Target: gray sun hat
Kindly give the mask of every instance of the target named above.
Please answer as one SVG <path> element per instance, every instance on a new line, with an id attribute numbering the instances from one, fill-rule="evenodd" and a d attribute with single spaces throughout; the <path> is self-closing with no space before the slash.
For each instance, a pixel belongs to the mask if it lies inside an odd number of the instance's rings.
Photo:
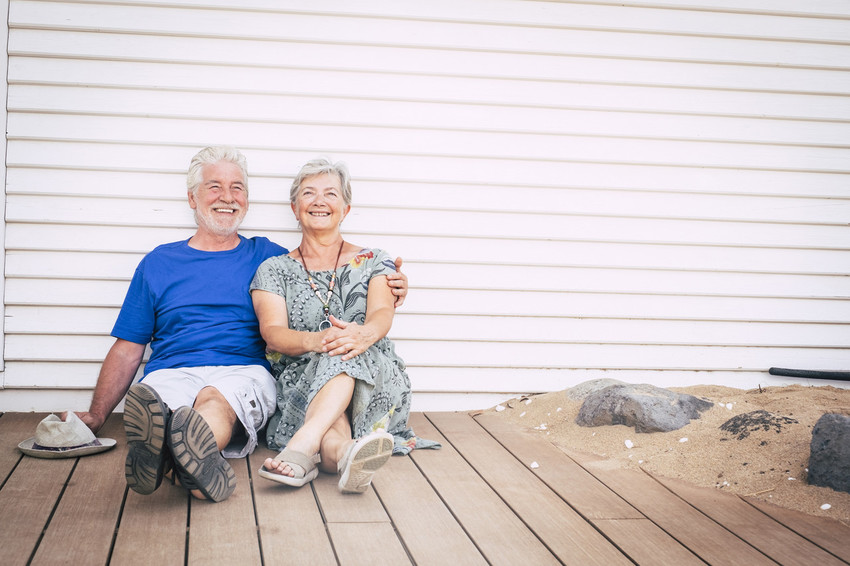
<path id="1" fill-rule="evenodd" d="M 64 422 L 55 414 L 49 415 L 38 424 L 35 436 L 21 442 L 18 447 L 24 454 L 35 457 L 52 459 L 77 457 L 96 453 L 111 449 L 116 445 L 116 440 L 107 438 L 96 438 L 92 432 L 74 412 L 69 409 Z"/>

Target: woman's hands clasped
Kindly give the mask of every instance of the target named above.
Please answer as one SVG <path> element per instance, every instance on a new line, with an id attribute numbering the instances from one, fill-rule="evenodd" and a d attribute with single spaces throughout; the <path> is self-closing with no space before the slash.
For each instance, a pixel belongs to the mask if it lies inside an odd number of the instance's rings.
<path id="1" fill-rule="evenodd" d="M 322 332 L 321 351 L 333 356 L 342 355 L 342 360 L 348 360 L 364 352 L 377 341 L 375 333 L 369 328 L 353 322 L 346 322 L 330 316 L 332 327 Z"/>

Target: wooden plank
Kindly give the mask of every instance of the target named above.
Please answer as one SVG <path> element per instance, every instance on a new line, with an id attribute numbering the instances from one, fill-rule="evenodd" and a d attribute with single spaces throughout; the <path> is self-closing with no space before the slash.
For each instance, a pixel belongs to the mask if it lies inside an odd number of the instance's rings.
<path id="1" fill-rule="evenodd" d="M 0 486 L 5 481 L 24 456 L 18 449 L 16 445 L 34 435 L 37 424 L 46 415 L 29 413 L 14 413 L 8 412 L 0 415 Z"/>
<path id="2" fill-rule="evenodd" d="M 539 436 L 523 432 L 492 413 L 485 413 L 475 417 L 493 436 L 523 462 L 536 462 L 540 466 L 533 471 L 540 478 L 573 508 L 590 521 L 628 556 L 638 564 L 679 565 L 703 563 L 700 559 L 652 522 L 648 520 L 633 507 L 569 458 L 559 449 Z M 565 466 L 564 459 L 570 461 Z"/>
<path id="3" fill-rule="evenodd" d="M 411 456 L 418 467 L 484 556 L 490 565 L 501 564 L 508 566 L 525 563 L 538 565 L 559 563 L 553 555 L 505 503 L 463 459 L 452 446 L 421 413 L 411 415 L 410 424 L 418 436 L 441 442 L 442 446 L 440 450 L 414 450 Z"/>
<path id="4" fill-rule="evenodd" d="M 246 459 L 233 459 L 229 461 L 233 467 L 237 478 L 237 486 L 233 494 L 224 501 L 218 503 L 192 498 L 190 502 L 189 531 L 187 565 L 230 564 L 242 563 L 251 564 L 261 564 L 261 558 L 257 524 L 255 519 L 253 497 Z"/>
<path id="5" fill-rule="evenodd" d="M 122 442 L 124 438 L 122 416 L 118 414 L 112 414 L 97 436 L 119 440 L 119 444 L 111 450 L 79 459 L 40 543 L 31 563 L 35 565 L 50 565 L 65 562 L 76 564 L 107 564 L 127 485 L 122 471 L 126 455 L 126 443 Z"/>
<path id="6" fill-rule="evenodd" d="M 338 490 L 339 475 L 320 473 L 319 477 L 312 482 L 316 497 L 326 521 L 329 525 L 333 523 L 376 523 L 391 522 L 386 511 L 372 488 L 361 494 L 343 494 Z"/>
<path id="7" fill-rule="evenodd" d="M 843 562 L 748 504 L 739 497 L 714 489 L 697 486 L 678 480 L 652 475 L 654 479 L 687 502 L 765 554 L 780 563 L 809 563 L 821 565 L 839 565 Z"/>
<path id="8" fill-rule="evenodd" d="M 45 459 L 23 456 L 3 486 L 0 495 L 0 542 L 3 560 L 11 564 L 24 564 L 29 561 L 35 550 L 65 487 L 67 481 L 78 459 Z M 47 414 L 41 413 L 7 414 L 2 417 L 2 427 L 8 433 L 7 439 L 16 434 L 18 440 L 3 449 L 17 451 L 17 443 L 33 435 L 37 425 Z"/>
<path id="9" fill-rule="evenodd" d="M 568 457 L 559 449 L 544 439 L 534 434 L 526 432 L 493 413 L 483 413 L 476 416 L 475 420 L 520 461 L 528 465 L 535 461 L 539 467 L 533 470 L 534 474 L 584 517 L 591 520 L 598 519 L 636 519 L 644 517 L 635 508 Z"/>
<path id="10" fill-rule="evenodd" d="M 850 527 L 836 520 L 797 512 L 755 498 L 749 497 L 744 499 L 748 503 L 800 535 L 850 564 Z"/>
<path id="11" fill-rule="evenodd" d="M 662 486 L 648 475 L 631 470 L 621 469 L 604 460 L 565 449 L 567 454 L 611 489 L 617 492 L 645 516 L 686 547 L 710 564 L 734 566 L 742 564 L 765 565 L 775 563 L 757 550 L 720 525 L 697 510 Z"/>
<path id="12" fill-rule="evenodd" d="M 264 438 L 257 449 L 247 458 L 254 492 L 254 502 L 264 565 L 313 566 L 317 564 L 335 564 L 336 560 L 317 500 L 311 487 L 307 486 L 297 489 L 290 488 L 259 477 L 257 473 L 266 457 L 273 457 L 277 453 L 266 448 Z"/>
<path id="13" fill-rule="evenodd" d="M 560 560 L 566 564 L 611 564 L 632 564 L 623 554 L 562 500 L 558 497 L 527 468 L 530 462 L 521 463 L 498 443 L 466 413 L 427 413 L 427 417 L 463 457 L 503 499 L 553 553 Z"/>
<path id="14" fill-rule="evenodd" d="M 413 564 L 407 554 L 391 524 L 387 523 L 328 523 L 328 529 L 332 540 L 341 566 L 357 566 L 362 564 L 392 566 L 403 564 Z"/>
<path id="15" fill-rule="evenodd" d="M 116 538 L 110 566 L 136 566 L 142 561 L 152 564 L 165 564 L 174 563 L 178 559 L 182 565 L 186 555 L 188 517 L 189 508 L 188 492 L 179 485 L 166 480 L 154 494 L 144 495 L 128 490 Z M 124 474 L 122 465 L 116 473 Z"/>
<path id="16" fill-rule="evenodd" d="M 647 518 L 639 519 L 597 519 L 592 522 L 602 533 L 616 544 L 628 557 L 641 566 L 667 566 L 671 565 L 682 566 L 689 565 L 704 566 L 705 562 L 689 550 L 680 544 Z"/>
<path id="17" fill-rule="evenodd" d="M 372 484 L 385 507 L 397 532 L 414 563 L 440 565 L 446 563 L 446 558 L 451 557 L 451 564 L 474 565 L 485 565 L 486 561 L 425 477 L 420 472 L 412 459 L 408 457 L 392 457 L 374 478 Z"/>

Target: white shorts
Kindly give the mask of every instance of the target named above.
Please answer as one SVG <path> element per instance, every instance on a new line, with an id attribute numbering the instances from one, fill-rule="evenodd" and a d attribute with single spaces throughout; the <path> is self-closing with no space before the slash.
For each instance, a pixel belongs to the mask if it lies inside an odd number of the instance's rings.
<path id="1" fill-rule="evenodd" d="M 222 453 L 226 458 L 241 458 L 253 452 L 257 445 L 257 434 L 267 423 L 276 408 L 276 386 L 273 376 L 261 365 L 244 365 L 242 366 L 211 366 L 163 369 L 152 372 L 143 378 L 144 383 L 154 388 L 161 398 L 172 411 L 182 406 L 193 406 L 198 393 L 205 387 L 210 386 L 215 387 L 226 399 L 236 414 L 245 431 L 244 435 L 235 435 Z"/>

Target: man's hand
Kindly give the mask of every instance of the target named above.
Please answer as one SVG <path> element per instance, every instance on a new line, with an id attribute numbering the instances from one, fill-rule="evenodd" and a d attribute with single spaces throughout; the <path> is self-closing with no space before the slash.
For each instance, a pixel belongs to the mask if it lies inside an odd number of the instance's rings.
<path id="1" fill-rule="evenodd" d="M 79 412 L 75 411 L 75 413 L 90 430 L 96 435 L 105 422 L 104 418 L 93 414 L 89 412 Z M 59 418 L 64 422 L 67 418 L 67 413 L 66 411 L 59 414 Z"/>
<path id="2" fill-rule="evenodd" d="M 396 272 L 387 274 L 387 282 L 395 298 L 394 308 L 400 307 L 404 303 L 408 290 L 408 280 L 406 275 L 400 271 L 402 264 L 402 257 L 397 257 L 395 261 Z"/>

